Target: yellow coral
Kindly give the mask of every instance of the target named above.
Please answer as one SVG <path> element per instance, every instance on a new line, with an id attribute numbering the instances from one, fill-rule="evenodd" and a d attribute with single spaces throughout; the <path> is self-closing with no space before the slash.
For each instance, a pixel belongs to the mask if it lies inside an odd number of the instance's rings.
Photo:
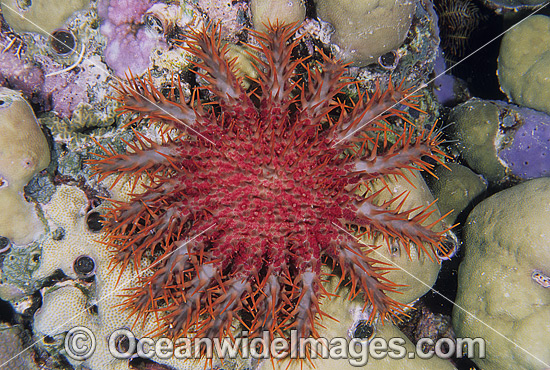
<path id="1" fill-rule="evenodd" d="M 50 161 L 50 154 L 49 147 L 31 108 L 19 92 L 0 87 L 0 206 L 4 211 L 0 213 L 0 235 L 7 237 L 16 244 L 25 244 L 31 242 L 42 229 L 31 204 L 27 203 L 23 196 L 23 188 L 35 174 L 47 167 Z"/>

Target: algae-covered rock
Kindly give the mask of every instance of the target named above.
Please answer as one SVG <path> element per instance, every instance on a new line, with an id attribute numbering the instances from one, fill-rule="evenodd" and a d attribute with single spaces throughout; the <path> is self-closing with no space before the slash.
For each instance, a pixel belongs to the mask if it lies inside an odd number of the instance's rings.
<path id="1" fill-rule="evenodd" d="M 35 174 L 46 168 L 50 161 L 50 150 L 46 139 L 38 123 L 30 106 L 19 92 L 0 87 L 0 210 L 0 236 L 6 237 L 16 244 L 25 244 L 31 242 L 41 230 L 41 225 L 36 216 L 32 205 L 25 200 L 23 194 L 23 188 Z"/>
<path id="2" fill-rule="evenodd" d="M 550 178 L 540 178 L 528 181 L 500 192 L 478 204 L 470 214 L 465 227 L 465 257 L 459 269 L 459 284 L 453 316 L 453 324 L 458 337 L 481 337 L 486 341 L 487 357 L 474 360 L 483 370 L 541 370 L 547 368 L 550 361 L 550 348 L 547 343 L 550 330 L 550 291 L 541 277 L 550 277 Z"/>
<path id="3" fill-rule="evenodd" d="M 39 370 L 39 367 L 34 362 L 32 358 L 32 351 L 30 351 L 26 348 L 28 343 L 23 344 L 23 339 L 24 337 L 22 328 L 18 326 L 10 326 L 6 324 L 0 324 L 0 344 L 0 365 L 4 364 L 3 368 L 27 370 Z"/>
<path id="4" fill-rule="evenodd" d="M 347 62 L 353 62 L 357 65 L 366 65 L 373 62 L 380 56 L 400 46 L 403 42 L 411 25 L 416 5 L 415 1 L 408 0 L 404 1 L 384 0 L 316 0 L 317 14 L 322 20 L 330 23 L 335 30 L 331 41 L 338 45 L 340 49 L 340 56 Z"/>
<path id="5" fill-rule="evenodd" d="M 542 15 L 535 15 L 526 19 L 505 34 L 502 41 L 498 61 L 498 75 L 501 88 L 514 103 L 550 113 L 550 67 L 550 17 Z"/>

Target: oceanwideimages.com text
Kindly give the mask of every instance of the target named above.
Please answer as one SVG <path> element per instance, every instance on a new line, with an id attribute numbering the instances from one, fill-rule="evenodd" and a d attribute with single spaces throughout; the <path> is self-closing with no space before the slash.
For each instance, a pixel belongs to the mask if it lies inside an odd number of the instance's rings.
<path id="1" fill-rule="evenodd" d="M 182 359 L 218 358 L 223 359 L 249 358 L 258 359 L 282 359 L 286 358 L 297 359 L 347 359 L 352 366 L 365 366 L 371 358 L 377 360 L 388 357 L 392 359 L 416 358 L 427 359 L 434 357 L 446 359 L 453 357 L 485 358 L 485 341 L 481 338 L 457 338 L 453 340 L 449 338 L 442 338 L 436 341 L 429 338 L 420 338 L 412 352 L 403 337 L 397 337 L 388 339 L 376 337 L 368 340 L 356 338 L 301 338 L 296 331 L 291 331 L 289 340 L 277 337 L 271 339 L 269 331 L 264 332 L 262 336 L 253 338 L 239 337 L 233 340 L 229 338 L 193 338 L 180 338 L 174 341 L 168 338 L 137 338 L 129 329 L 118 329 L 108 337 L 108 348 L 111 355 L 118 359 L 127 359 L 137 357 L 148 359 L 167 359 L 171 358 Z M 68 356 L 77 360 L 84 360 L 93 355 L 97 343 L 94 334 L 87 327 L 75 327 L 68 332 L 65 338 L 65 350 Z"/>

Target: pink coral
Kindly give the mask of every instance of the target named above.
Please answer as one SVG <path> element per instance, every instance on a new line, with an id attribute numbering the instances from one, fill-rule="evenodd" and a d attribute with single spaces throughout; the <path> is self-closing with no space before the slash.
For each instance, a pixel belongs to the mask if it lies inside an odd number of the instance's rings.
<path id="1" fill-rule="evenodd" d="M 0 34 L 0 86 L 4 86 L 13 89 L 21 91 L 28 100 L 35 102 L 40 102 L 42 98 L 42 86 L 44 82 L 44 75 L 39 66 L 25 60 L 24 56 L 17 56 L 17 46 L 11 45 L 15 42 Z"/>
<path id="2" fill-rule="evenodd" d="M 202 61 L 197 63 L 207 84 L 199 89 L 207 89 L 215 99 L 206 106 L 198 99 L 185 103 L 180 83 L 175 82 L 171 94 L 162 95 L 149 79 L 132 78 L 118 87 L 121 112 L 138 115 L 132 122 L 143 120 L 165 124 L 181 133 L 177 138 L 165 131 L 159 144 L 139 134 L 127 153 L 119 154 L 102 146 L 106 153 L 91 161 L 101 179 L 111 174 L 139 176 L 147 174 L 151 181 L 142 193 L 136 192 L 129 203 L 116 201 L 105 222 L 106 241 L 115 251 L 114 261 L 125 266 L 132 262 L 139 271 L 146 260 L 154 267 L 154 274 L 144 274 L 126 298 L 125 306 L 144 320 L 159 311 L 159 332 L 175 336 L 193 334 L 199 337 L 230 337 L 235 318 L 254 336 L 265 330 L 286 337 L 289 329 L 297 329 L 300 336 L 317 336 L 316 323 L 324 315 L 319 299 L 328 293 L 323 289 L 321 267 L 324 263 L 351 284 L 351 298 L 361 293 L 372 308 L 371 320 L 378 316 L 385 320 L 402 311 L 402 305 L 385 294 L 395 290 L 396 285 L 384 277 L 387 267 L 341 229 L 353 224 L 364 227 L 367 233 L 400 244 L 408 251 L 411 242 L 426 253 L 424 242 L 441 251 L 444 234 L 422 224 L 431 213 L 426 207 L 412 218 L 411 211 L 391 210 L 390 205 L 401 201 L 399 196 L 384 204 L 375 204 L 375 195 L 357 192 L 388 175 L 403 176 L 402 169 L 432 167 L 421 158 L 427 156 L 439 162 L 438 137 L 432 132 L 413 133 L 413 128 L 405 128 L 394 145 L 386 145 L 386 135 L 390 133 L 386 120 L 390 116 L 404 117 L 404 112 L 394 108 L 396 100 L 414 107 L 408 90 L 391 84 L 387 91 L 370 96 L 360 93 L 358 102 L 345 104 L 335 97 L 351 84 L 344 76 L 346 66 L 326 56 L 317 68 L 308 67 L 305 77 L 300 79 L 297 70 L 306 61 L 291 58 L 298 41 L 290 42 L 295 31 L 292 27 L 274 26 L 267 34 L 255 33 L 262 58 L 255 57 L 258 67 L 258 89 L 253 92 L 244 91 L 233 70 L 233 63 L 225 59 L 226 48 L 214 31 L 191 33 L 187 50 Z"/>
<path id="3" fill-rule="evenodd" d="M 101 0 L 98 6 L 98 12 L 102 22 L 100 30 L 103 35 L 107 37 L 107 45 L 104 53 L 106 64 L 113 69 L 117 76 L 124 76 L 129 69 L 136 73 L 140 74 L 146 71 L 151 64 L 150 57 L 151 52 L 157 47 L 161 47 L 166 44 L 159 36 L 147 31 L 144 25 L 143 16 L 147 10 L 151 7 L 153 1 L 147 0 Z"/>

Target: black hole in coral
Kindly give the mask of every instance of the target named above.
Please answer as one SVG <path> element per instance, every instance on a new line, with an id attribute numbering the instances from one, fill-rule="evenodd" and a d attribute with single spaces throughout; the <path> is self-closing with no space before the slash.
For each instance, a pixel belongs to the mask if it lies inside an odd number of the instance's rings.
<path id="1" fill-rule="evenodd" d="M 89 229 L 94 232 L 98 232 L 102 230 L 103 226 L 103 222 L 104 218 L 103 217 L 100 213 L 96 212 L 90 212 L 92 213 L 88 214 L 86 222 Z"/>
<path id="2" fill-rule="evenodd" d="M 65 232 L 64 228 L 60 227 L 59 226 L 52 234 L 52 239 L 58 241 L 63 240 L 65 237 Z"/>
<path id="3" fill-rule="evenodd" d="M 369 322 L 365 320 L 361 320 L 357 325 L 354 332 L 353 337 L 356 338 L 368 339 L 372 337 L 374 334 L 374 327 L 368 323 Z"/>
<path id="4" fill-rule="evenodd" d="M 32 260 L 34 263 L 38 263 L 40 260 L 40 255 L 38 254 L 36 254 L 32 256 Z"/>
<path id="5" fill-rule="evenodd" d="M 145 16 L 145 23 L 147 28 L 148 28 L 156 34 L 158 35 L 163 34 L 164 31 L 162 22 L 155 16 L 150 14 L 149 14 Z"/>
<path id="6" fill-rule="evenodd" d="M 55 343 L 55 339 L 53 337 L 49 336 L 45 336 L 43 339 L 43 342 L 46 344 L 53 344 Z"/>
<path id="7" fill-rule="evenodd" d="M 61 29 L 53 32 L 50 38 L 50 46 L 57 54 L 62 55 L 66 55 L 71 53 L 74 51 L 76 44 L 76 40 L 73 34 L 69 30 Z"/>
<path id="8" fill-rule="evenodd" d="M 89 309 L 90 313 L 97 315 L 98 313 L 98 306 L 94 304 L 95 305 L 90 306 Z"/>
<path id="9" fill-rule="evenodd" d="M 393 51 L 391 51 L 383 55 L 379 58 L 379 62 L 381 66 L 386 68 L 391 67 L 395 64 L 396 58 L 396 53 Z"/>
<path id="10" fill-rule="evenodd" d="M 5 102 L 2 100 L 0 100 L 0 106 L 4 104 Z"/>
<path id="11" fill-rule="evenodd" d="M 82 277 L 87 277 L 91 275 L 95 270 L 95 262 L 91 257 L 87 256 L 84 255 L 77 258 L 74 263 L 73 267 L 76 274 Z"/>
<path id="12" fill-rule="evenodd" d="M 0 249 L 2 249 L 8 246 L 9 242 L 10 242 L 8 238 L 6 237 L 0 236 Z"/>

